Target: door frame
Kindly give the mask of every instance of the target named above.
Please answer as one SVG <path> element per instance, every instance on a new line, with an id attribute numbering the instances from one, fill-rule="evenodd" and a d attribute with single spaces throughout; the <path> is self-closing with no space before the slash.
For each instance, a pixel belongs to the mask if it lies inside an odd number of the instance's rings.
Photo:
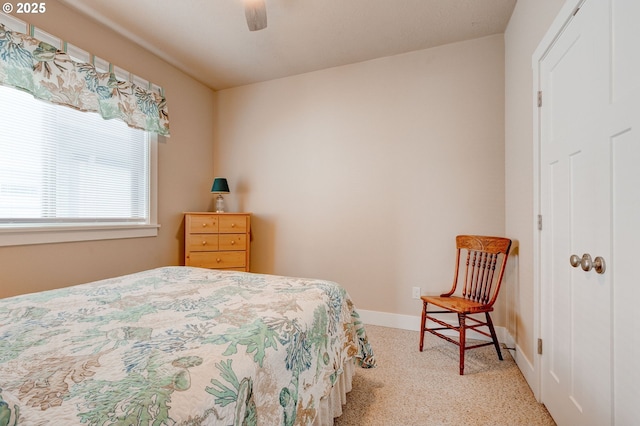
<path id="1" fill-rule="evenodd" d="M 538 94 L 541 89 L 540 65 L 556 41 L 570 22 L 577 11 L 586 0 L 567 0 L 541 40 L 532 57 L 533 83 L 532 87 L 533 123 L 533 220 L 532 226 L 533 238 L 533 337 L 532 348 L 538 348 L 537 339 L 542 338 L 542 317 L 541 312 L 542 308 L 541 301 L 542 292 L 541 277 L 541 233 L 539 229 L 539 218 L 541 214 L 541 164 L 540 160 L 541 144 L 541 116 L 538 104 Z M 542 402 L 542 356 L 535 351 L 533 359 L 533 370 L 530 374 L 525 376 L 538 402 Z M 542 223 L 544 228 L 544 217 Z"/>

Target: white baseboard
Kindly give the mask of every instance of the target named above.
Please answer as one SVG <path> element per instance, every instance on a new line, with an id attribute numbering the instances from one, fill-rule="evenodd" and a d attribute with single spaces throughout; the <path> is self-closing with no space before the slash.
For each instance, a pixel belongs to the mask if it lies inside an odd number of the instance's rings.
<path id="1" fill-rule="evenodd" d="M 357 309 L 361 319 L 364 323 L 378 326 L 382 326 L 401 329 L 415 331 L 419 331 L 420 327 L 420 316 L 414 316 L 397 314 Z"/>
<path id="2" fill-rule="evenodd" d="M 538 376 L 536 372 L 534 364 L 525 356 L 523 352 L 517 344 L 516 347 L 516 356 L 514 357 L 518 366 L 529 386 L 532 390 L 537 401 L 540 402 L 539 383 Z"/>

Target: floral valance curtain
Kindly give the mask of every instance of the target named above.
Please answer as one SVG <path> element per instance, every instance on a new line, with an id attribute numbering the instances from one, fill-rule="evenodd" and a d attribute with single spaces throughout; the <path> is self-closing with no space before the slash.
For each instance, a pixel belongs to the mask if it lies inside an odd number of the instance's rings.
<path id="1" fill-rule="evenodd" d="M 67 52 L 67 43 L 61 42 L 60 48 L 27 34 L 11 30 L 0 21 L 0 84 L 17 88 L 31 93 L 34 97 L 54 103 L 65 105 L 84 111 L 98 112 L 106 119 L 117 118 L 122 120 L 130 126 L 169 137 L 169 124 L 167 104 L 160 88 L 152 88 L 147 81 L 147 87 L 130 81 L 135 79 L 121 79 L 113 69 L 113 65 L 107 64 L 107 70 L 98 70 L 94 63 L 79 61 Z M 28 26 L 29 30 L 34 33 L 33 27 Z"/>

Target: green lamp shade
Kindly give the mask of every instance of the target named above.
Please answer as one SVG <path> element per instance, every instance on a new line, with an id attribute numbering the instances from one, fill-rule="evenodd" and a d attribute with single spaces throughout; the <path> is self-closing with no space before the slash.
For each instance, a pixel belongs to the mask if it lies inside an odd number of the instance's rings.
<path id="1" fill-rule="evenodd" d="M 227 180 L 226 178 L 215 178 L 212 186 L 211 193 L 228 193 L 230 192 Z"/>

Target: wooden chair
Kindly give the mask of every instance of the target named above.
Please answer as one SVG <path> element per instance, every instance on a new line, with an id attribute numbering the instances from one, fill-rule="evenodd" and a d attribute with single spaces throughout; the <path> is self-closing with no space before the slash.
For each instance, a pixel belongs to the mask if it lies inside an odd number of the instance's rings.
<path id="1" fill-rule="evenodd" d="M 499 359 L 503 360 L 499 344 L 490 315 L 499 292 L 512 241 L 506 238 L 468 235 L 460 235 L 456 237 L 457 254 L 453 285 L 450 291 L 440 296 L 422 296 L 423 308 L 421 320 L 420 352 L 423 348 L 425 332 L 431 333 L 459 346 L 459 374 L 464 375 L 464 355 L 466 350 L 477 348 L 494 344 Z M 491 338 L 490 342 L 466 346 L 466 330 L 472 330 Z M 433 314 L 457 314 L 458 325 L 453 325 L 433 316 Z M 446 329 L 453 330 L 458 333 L 459 338 L 457 341 L 439 332 Z M 426 326 L 427 318 L 441 327 L 430 328 Z M 485 321 L 481 320 L 468 315 L 485 313 Z M 429 303 L 435 306 L 440 310 L 430 311 L 426 310 Z M 484 329 L 477 329 L 481 327 L 488 327 L 488 332 Z M 467 325 L 467 319 L 473 323 Z"/>

